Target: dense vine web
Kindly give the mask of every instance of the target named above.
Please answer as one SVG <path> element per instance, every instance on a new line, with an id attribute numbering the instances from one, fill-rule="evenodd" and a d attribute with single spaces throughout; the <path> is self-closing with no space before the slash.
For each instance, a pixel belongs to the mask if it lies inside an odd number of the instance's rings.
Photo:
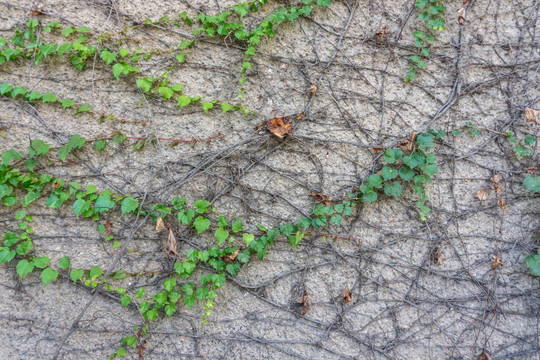
<path id="1" fill-rule="evenodd" d="M 538 47 L 534 31 L 540 6 L 534 3 L 510 4 L 465 1 L 458 5 L 435 0 L 406 3 L 303 1 L 285 4 L 260 0 L 247 3 L 134 4 L 126 1 L 73 1 L 36 8 L 32 2 L 2 3 L 5 27 L 0 35 L 0 92 L 4 117 L 0 172 L 4 242 L 0 252 L 3 278 L 1 320 L 13 332 L 3 335 L 5 357 L 84 358 L 128 357 L 151 358 L 472 358 L 534 358 L 538 356 L 538 228 Z"/>

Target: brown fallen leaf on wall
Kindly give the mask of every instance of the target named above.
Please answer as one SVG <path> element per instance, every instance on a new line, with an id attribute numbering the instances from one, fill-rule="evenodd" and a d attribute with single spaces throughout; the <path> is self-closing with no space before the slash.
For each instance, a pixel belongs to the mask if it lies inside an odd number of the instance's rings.
<path id="1" fill-rule="evenodd" d="M 484 189 L 481 189 L 475 193 L 476 197 L 481 201 L 486 201 L 488 196 L 488 190 Z"/>
<path id="2" fill-rule="evenodd" d="M 502 268 L 503 264 L 502 261 L 499 257 L 498 255 L 493 255 L 494 260 L 493 261 L 491 264 L 491 268 L 494 270 L 496 270 L 500 265 Z"/>
<path id="3" fill-rule="evenodd" d="M 165 225 L 163 220 L 160 216 L 157 220 L 155 230 L 156 234 L 157 233 L 161 232 L 165 227 Z"/>
<path id="4" fill-rule="evenodd" d="M 110 236 L 112 235 L 112 230 L 113 224 L 111 220 L 109 219 L 107 219 L 107 220 L 104 226 L 105 226 L 106 232 L 107 230 L 107 235 Z"/>
<path id="5" fill-rule="evenodd" d="M 318 89 L 316 85 L 314 84 L 313 84 L 309 87 L 308 91 L 309 89 L 309 92 L 313 94 L 314 95 L 315 95 Z"/>
<path id="6" fill-rule="evenodd" d="M 432 252 L 431 255 L 431 259 L 435 265 L 442 265 L 443 261 L 443 258 L 438 247 L 435 247 Z"/>
<path id="7" fill-rule="evenodd" d="M 302 304 L 302 315 L 303 315 L 308 311 L 311 304 L 311 300 L 309 298 L 309 291 L 307 290 L 305 290 L 303 295 L 296 299 L 296 302 L 300 304 Z"/>
<path id="8" fill-rule="evenodd" d="M 459 9 L 457 13 L 458 17 L 458 22 L 461 26 L 465 21 L 465 8 L 463 7 Z"/>
<path id="9" fill-rule="evenodd" d="M 526 121 L 529 122 L 533 122 L 540 125 L 540 121 L 539 118 L 540 114 L 540 110 L 536 110 L 529 108 L 525 108 L 524 111 L 526 117 Z"/>
<path id="10" fill-rule="evenodd" d="M 477 360 L 492 360 L 492 358 L 490 354 L 484 351 L 482 353 L 477 356 Z"/>
<path id="11" fill-rule="evenodd" d="M 324 204 L 325 206 L 329 206 L 333 198 L 331 196 L 320 193 L 311 193 L 310 195 L 315 198 L 316 202 Z"/>
<path id="12" fill-rule="evenodd" d="M 387 28 L 385 25 L 381 30 L 376 33 L 375 35 L 379 41 L 380 40 L 384 37 L 383 36 L 388 34 Z"/>
<path id="13" fill-rule="evenodd" d="M 225 255 L 220 258 L 227 263 L 232 263 L 236 261 L 237 257 L 240 252 L 240 249 L 237 249 L 233 254 Z"/>
<path id="14" fill-rule="evenodd" d="M 169 228 L 167 243 L 166 247 L 168 252 L 169 256 L 175 257 L 178 256 L 177 251 L 177 241 L 174 232 L 172 228 Z"/>
<path id="15" fill-rule="evenodd" d="M 503 198 L 501 198 L 498 200 L 498 204 L 501 209 L 506 213 L 508 213 L 508 212 L 506 208 L 505 199 Z"/>
<path id="16" fill-rule="evenodd" d="M 292 127 L 291 123 L 287 122 L 281 117 L 275 117 L 277 118 L 270 119 L 267 124 L 266 127 L 268 131 L 269 131 L 275 136 L 281 139 L 286 135 L 291 135 L 292 133 Z"/>
<path id="17" fill-rule="evenodd" d="M 352 300 L 352 292 L 349 287 L 350 286 L 346 286 L 342 292 L 341 291 L 340 297 L 343 298 L 345 303 L 351 302 Z"/>

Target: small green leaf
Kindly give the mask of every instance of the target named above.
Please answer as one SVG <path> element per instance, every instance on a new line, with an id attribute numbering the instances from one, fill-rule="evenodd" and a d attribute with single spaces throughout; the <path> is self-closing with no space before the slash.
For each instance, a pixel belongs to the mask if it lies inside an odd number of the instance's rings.
<path id="1" fill-rule="evenodd" d="M 250 246 L 251 243 L 254 239 L 254 234 L 248 233 L 244 233 L 243 235 L 243 239 L 247 246 Z"/>
<path id="2" fill-rule="evenodd" d="M 382 169 L 381 173 L 385 181 L 386 180 L 390 180 L 395 178 L 398 176 L 398 172 L 394 169 L 391 168 L 387 166 L 386 166 Z"/>
<path id="3" fill-rule="evenodd" d="M 384 191 L 388 196 L 392 196 L 396 198 L 398 198 L 402 193 L 402 187 L 400 183 L 396 182 L 392 182 L 385 185 Z"/>
<path id="4" fill-rule="evenodd" d="M 203 102 L 202 106 L 204 111 L 205 111 L 206 114 L 208 114 L 208 110 L 212 109 L 214 105 L 212 102 Z"/>
<path id="5" fill-rule="evenodd" d="M 41 276 L 42 281 L 45 287 L 51 282 L 55 280 L 58 276 L 59 275 L 58 271 L 50 268 L 46 268 L 46 269 L 42 271 Z"/>
<path id="6" fill-rule="evenodd" d="M 526 178 L 523 184 L 524 188 L 529 190 L 533 194 L 539 191 L 540 191 L 540 177 L 531 176 L 527 178 Z"/>
<path id="7" fill-rule="evenodd" d="M 29 261 L 25 259 L 19 261 L 16 267 L 16 271 L 18 275 L 22 278 L 23 276 L 32 272 L 34 268 L 34 263 Z"/>
<path id="8" fill-rule="evenodd" d="M 402 179 L 408 182 L 412 180 L 414 178 L 415 174 L 414 170 L 407 166 L 404 166 L 399 169 L 399 174 Z"/>
<path id="9" fill-rule="evenodd" d="M 232 231 L 236 233 L 241 232 L 243 230 L 242 221 L 239 219 L 235 221 L 232 226 Z"/>
<path id="10" fill-rule="evenodd" d="M 100 54 L 101 59 L 105 62 L 106 65 L 109 65 L 116 60 L 117 56 L 117 54 L 115 53 L 113 53 L 107 50 L 102 50 Z"/>
<path id="11" fill-rule="evenodd" d="M 219 227 L 215 232 L 215 236 L 219 244 L 223 243 L 228 237 L 229 235 L 229 231 L 226 230 L 221 227 Z"/>
<path id="12" fill-rule="evenodd" d="M 124 295 L 121 299 L 121 304 L 123 307 L 127 307 L 132 301 L 131 297 L 127 295 Z"/>
<path id="13" fill-rule="evenodd" d="M 45 256 L 46 257 L 36 257 L 32 258 L 32 261 L 37 268 L 44 269 L 47 267 L 50 261 L 50 258 Z"/>
<path id="14" fill-rule="evenodd" d="M 122 215 L 126 214 L 126 213 L 135 211 L 139 206 L 139 202 L 131 197 L 127 197 L 122 201 L 121 210 Z"/>
<path id="15" fill-rule="evenodd" d="M 191 99 L 189 97 L 182 95 L 178 97 L 178 106 L 180 107 L 184 107 L 190 104 L 191 103 Z"/>
<path id="16" fill-rule="evenodd" d="M 524 259 L 524 260 L 528 267 L 531 273 L 532 274 L 540 276 L 540 254 L 533 254 Z"/>
<path id="17" fill-rule="evenodd" d="M 64 256 L 61 260 L 59 264 L 59 268 L 64 269 L 68 269 L 70 265 L 70 261 L 68 257 Z"/>
<path id="18" fill-rule="evenodd" d="M 62 100 L 61 105 L 64 109 L 71 107 L 76 104 L 75 103 L 73 100 L 72 100 L 68 98 Z"/>
<path id="19" fill-rule="evenodd" d="M 193 225 L 197 231 L 198 234 L 208 229 L 210 225 L 210 220 L 203 218 L 205 217 L 200 216 L 196 218 L 193 224 Z"/>
<path id="20" fill-rule="evenodd" d="M 92 280 L 96 280 L 97 278 L 103 274 L 103 270 L 98 266 L 93 266 L 90 271 L 90 277 Z"/>
<path id="21" fill-rule="evenodd" d="M 211 204 L 211 203 L 203 199 L 198 199 L 194 204 L 195 209 L 196 207 L 196 212 L 200 214 L 203 214 L 208 212 L 209 211 L 208 208 Z"/>
<path id="22" fill-rule="evenodd" d="M 18 152 L 13 149 L 10 149 L 3 153 L 2 158 L 2 162 L 4 165 L 8 165 L 9 162 L 13 160 L 17 160 L 21 158 L 21 156 Z"/>
<path id="23" fill-rule="evenodd" d="M 186 58 L 186 54 L 187 55 L 184 51 L 183 53 L 181 53 L 177 55 L 176 56 L 177 61 L 180 63 L 184 63 Z"/>
<path id="24" fill-rule="evenodd" d="M 78 115 L 80 113 L 87 112 L 91 110 L 91 106 L 90 105 L 85 103 L 86 104 L 81 105 L 77 110 L 75 114 L 76 115 Z"/>
<path id="25" fill-rule="evenodd" d="M 75 283 L 83 277 L 85 271 L 77 269 L 72 269 L 72 271 L 70 273 L 70 279 Z"/>

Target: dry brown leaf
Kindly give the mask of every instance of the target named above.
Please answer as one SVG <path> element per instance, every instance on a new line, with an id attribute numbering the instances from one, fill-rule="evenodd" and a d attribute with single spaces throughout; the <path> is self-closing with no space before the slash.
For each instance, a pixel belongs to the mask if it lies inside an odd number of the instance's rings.
<path id="1" fill-rule="evenodd" d="M 314 95 L 315 95 L 318 89 L 316 85 L 314 84 L 312 84 L 309 88 L 308 90 Z"/>
<path id="2" fill-rule="evenodd" d="M 540 114 L 540 110 L 536 110 L 529 108 L 524 109 L 527 123 L 528 122 L 535 122 L 535 123 L 540 125 L 540 121 L 539 118 Z"/>
<path id="3" fill-rule="evenodd" d="M 435 247 L 432 252 L 431 257 L 432 262 L 437 265 L 442 265 L 443 261 L 443 258 L 438 247 Z"/>
<path id="4" fill-rule="evenodd" d="M 160 217 L 159 217 L 156 223 L 155 232 L 158 233 L 162 231 L 165 227 L 165 225 L 163 219 Z"/>
<path id="5" fill-rule="evenodd" d="M 387 28 L 385 25 L 381 30 L 376 33 L 375 35 L 379 41 L 380 40 L 381 40 L 383 36 L 387 34 L 388 32 L 387 33 Z"/>
<path id="6" fill-rule="evenodd" d="M 309 298 L 309 291 L 307 290 L 305 290 L 303 295 L 296 299 L 296 302 L 300 304 L 302 304 L 302 315 L 303 315 L 308 311 L 311 304 L 311 300 Z"/>
<path id="7" fill-rule="evenodd" d="M 495 183 L 496 183 L 500 182 L 501 178 L 499 174 L 498 173 L 492 177 L 491 178 L 490 180 Z"/>
<path id="8" fill-rule="evenodd" d="M 373 148 L 373 151 L 378 154 L 379 153 L 383 151 L 383 149 L 381 148 Z"/>
<path id="9" fill-rule="evenodd" d="M 59 181 L 54 181 L 52 185 L 52 186 L 54 189 L 58 188 L 59 184 L 60 185 Z"/>
<path id="10" fill-rule="evenodd" d="M 232 263 L 236 261 L 237 257 L 240 252 L 240 249 L 237 249 L 233 254 L 227 255 L 220 257 L 227 263 Z"/>
<path id="11" fill-rule="evenodd" d="M 112 234 L 112 230 L 113 224 L 111 220 L 109 218 L 104 225 L 108 235 L 109 236 L 113 235 Z"/>
<path id="12" fill-rule="evenodd" d="M 492 183 L 492 187 L 495 191 L 496 194 L 500 194 L 502 192 L 502 188 L 498 184 Z"/>
<path id="13" fill-rule="evenodd" d="M 488 194 L 488 190 L 485 189 L 481 189 L 475 193 L 477 198 L 481 201 L 486 201 L 487 199 Z"/>
<path id="14" fill-rule="evenodd" d="M 299 114 L 298 114 L 296 118 L 296 120 L 299 120 L 303 118 L 304 117 L 304 113 L 303 112 Z"/>
<path id="15" fill-rule="evenodd" d="M 482 352 L 482 353 L 477 356 L 477 360 L 492 360 L 492 358 L 490 354 L 485 351 Z"/>
<path id="16" fill-rule="evenodd" d="M 414 143 L 414 139 L 416 135 L 416 132 L 414 132 L 410 135 L 412 136 L 408 139 L 401 139 L 399 140 L 399 144 L 400 148 L 404 151 L 411 151 Z"/>
<path id="17" fill-rule="evenodd" d="M 289 122 L 283 121 L 285 120 L 281 117 L 276 117 L 274 118 L 269 120 L 266 126 L 267 130 L 271 132 L 272 134 L 281 139 L 286 135 L 291 135 L 292 133 L 292 126 Z"/>
<path id="18" fill-rule="evenodd" d="M 529 173 L 533 174 L 537 169 L 538 171 L 538 168 L 534 166 L 532 167 L 530 167 L 526 169 Z"/>
<path id="19" fill-rule="evenodd" d="M 498 205 L 505 213 L 509 213 L 508 212 L 506 208 L 505 200 L 504 198 L 500 198 L 498 201 Z"/>
<path id="20" fill-rule="evenodd" d="M 139 360 L 144 360 L 143 353 L 143 347 L 139 345 L 137 347 L 139 358 Z"/>
<path id="21" fill-rule="evenodd" d="M 466 8 L 462 7 L 458 10 L 457 15 L 458 13 L 458 21 L 461 26 L 465 21 L 465 9 Z"/>
<path id="22" fill-rule="evenodd" d="M 177 251 L 177 241 L 174 232 L 172 228 L 169 228 L 169 230 L 167 242 L 167 249 L 169 256 L 175 257 L 178 256 Z"/>
<path id="23" fill-rule="evenodd" d="M 494 260 L 493 261 L 491 264 L 491 268 L 494 270 L 496 270 L 500 265 L 502 268 L 503 264 L 502 261 L 499 257 L 498 255 L 493 255 Z"/>
<path id="24" fill-rule="evenodd" d="M 315 198 L 317 203 L 322 203 L 326 206 L 329 206 L 333 198 L 331 196 L 319 193 L 311 193 L 310 195 Z"/>
<path id="25" fill-rule="evenodd" d="M 345 303 L 351 302 L 352 300 L 352 292 L 349 287 L 350 286 L 346 286 L 342 292 L 341 291 L 340 297 L 343 298 Z"/>

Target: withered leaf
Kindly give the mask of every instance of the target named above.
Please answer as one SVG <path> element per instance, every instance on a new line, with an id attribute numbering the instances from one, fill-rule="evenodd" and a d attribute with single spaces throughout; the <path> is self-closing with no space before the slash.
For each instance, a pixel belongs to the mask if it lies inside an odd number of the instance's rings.
<path id="1" fill-rule="evenodd" d="M 164 221 L 163 220 L 160 215 L 160 217 L 157 220 L 155 230 L 156 234 L 157 233 L 161 232 L 165 227 Z"/>
<path id="2" fill-rule="evenodd" d="M 287 122 L 281 117 L 276 117 L 274 118 L 269 120 L 269 121 L 266 126 L 267 130 L 271 132 L 272 134 L 281 139 L 286 135 L 291 135 L 292 133 L 292 127 L 291 123 Z"/>
<path id="3" fill-rule="evenodd" d="M 416 136 L 416 132 L 413 132 L 410 138 L 406 139 L 401 139 L 399 140 L 399 144 L 400 148 L 404 151 L 408 151 L 412 150 L 413 145 L 415 136 Z"/>
<path id="4" fill-rule="evenodd" d="M 296 302 L 303 305 L 302 308 L 302 315 L 303 315 L 308 311 L 311 304 L 311 300 L 309 298 L 309 291 L 307 290 L 305 290 L 303 295 L 296 299 Z"/>
<path id="5" fill-rule="evenodd" d="M 108 235 L 109 236 L 113 235 L 112 234 L 112 230 L 113 224 L 111 220 L 109 219 L 107 219 L 106 223 L 104 225 Z"/>
<path id="6" fill-rule="evenodd" d="M 227 255 L 220 257 L 227 263 L 232 263 L 236 261 L 237 257 L 240 252 L 240 249 L 237 249 L 233 254 Z"/>
<path id="7" fill-rule="evenodd" d="M 383 151 L 383 149 L 381 148 L 373 148 L 373 151 L 378 154 L 379 153 Z"/>
<path id="8" fill-rule="evenodd" d="M 178 256 L 177 251 L 177 241 L 174 232 L 172 228 L 169 228 L 169 230 L 167 242 L 167 249 L 169 256 L 175 257 Z"/>
<path id="9" fill-rule="evenodd" d="M 502 261 L 499 257 L 498 255 L 493 255 L 494 260 L 493 261 L 491 264 L 491 268 L 494 270 L 496 270 L 500 265 L 502 268 L 503 264 Z"/>
<path id="10" fill-rule="evenodd" d="M 477 356 L 477 360 L 492 360 L 492 358 L 490 354 L 484 351 L 482 353 Z"/>
<path id="11" fill-rule="evenodd" d="M 320 193 L 311 193 L 310 195 L 315 198 L 317 203 L 322 203 L 326 206 L 329 206 L 333 198 L 331 196 Z"/>
<path id="12" fill-rule="evenodd" d="M 487 199 L 488 194 L 488 190 L 485 189 L 481 189 L 475 193 L 477 198 L 481 201 L 486 201 Z"/>
<path id="13" fill-rule="evenodd" d="M 309 88 L 308 90 L 314 95 L 315 95 L 318 89 L 316 85 L 314 84 L 312 84 Z"/>
<path id="14" fill-rule="evenodd" d="M 299 114 L 298 114 L 296 118 L 296 120 L 299 120 L 303 118 L 304 117 L 304 113 L 303 112 Z"/>
<path id="15" fill-rule="evenodd" d="M 500 198 L 498 201 L 498 202 L 499 207 L 504 211 L 502 212 L 508 213 L 507 209 L 506 208 L 505 200 L 504 198 Z"/>
<path id="16" fill-rule="evenodd" d="M 458 10 L 457 15 L 458 13 L 458 21 L 461 26 L 465 21 L 465 9 L 466 8 L 462 7 Z"/>
<path id="17" fill-rule="evenodd" d="M 491 178 L 490 180 L 494 183 L 498 183 L 501 179 L 500 175 L 498 173 L 492 177 Z"/>
<path id="18" fill-rule="evenodd" d="M 342 292 L 341 291 L 340 297 L 343 298 L 345 303 L 352 301 L 352 292 L 349 287 L 350 286 L 346 286 Z"/>
<path id="19" fill-rule="evenodd" d="M 381 40 L 383 36 L 387 34 L 388 33 L 387 31 L 387 27 L 385 26 L 374 35 L 376 36 L 378 40 Z"/>
<path id="20" fill-rule="evenodd" d="M 533 122 L 540 125 L 540 121 L 539 118 L 540 114 L 540 110 L 536 110 L 529 108 L 524 109 L 527 123 L 528 122 Z"/>
<path id="21" fill-rule="evenodd" d="M 431 259 L 435 265 L 442 265 L 443 261 L 443 258 L 438 247 L 435 247 L 432 252 L 431 255 Z"/>
<path id="22" fill-rule="evenodd" d="M 500 194 L 502 191 L 502 189 L 500 185 L 493 183 L 492 184 L 492 188 L 494 189 L 496 194 Z"/>

